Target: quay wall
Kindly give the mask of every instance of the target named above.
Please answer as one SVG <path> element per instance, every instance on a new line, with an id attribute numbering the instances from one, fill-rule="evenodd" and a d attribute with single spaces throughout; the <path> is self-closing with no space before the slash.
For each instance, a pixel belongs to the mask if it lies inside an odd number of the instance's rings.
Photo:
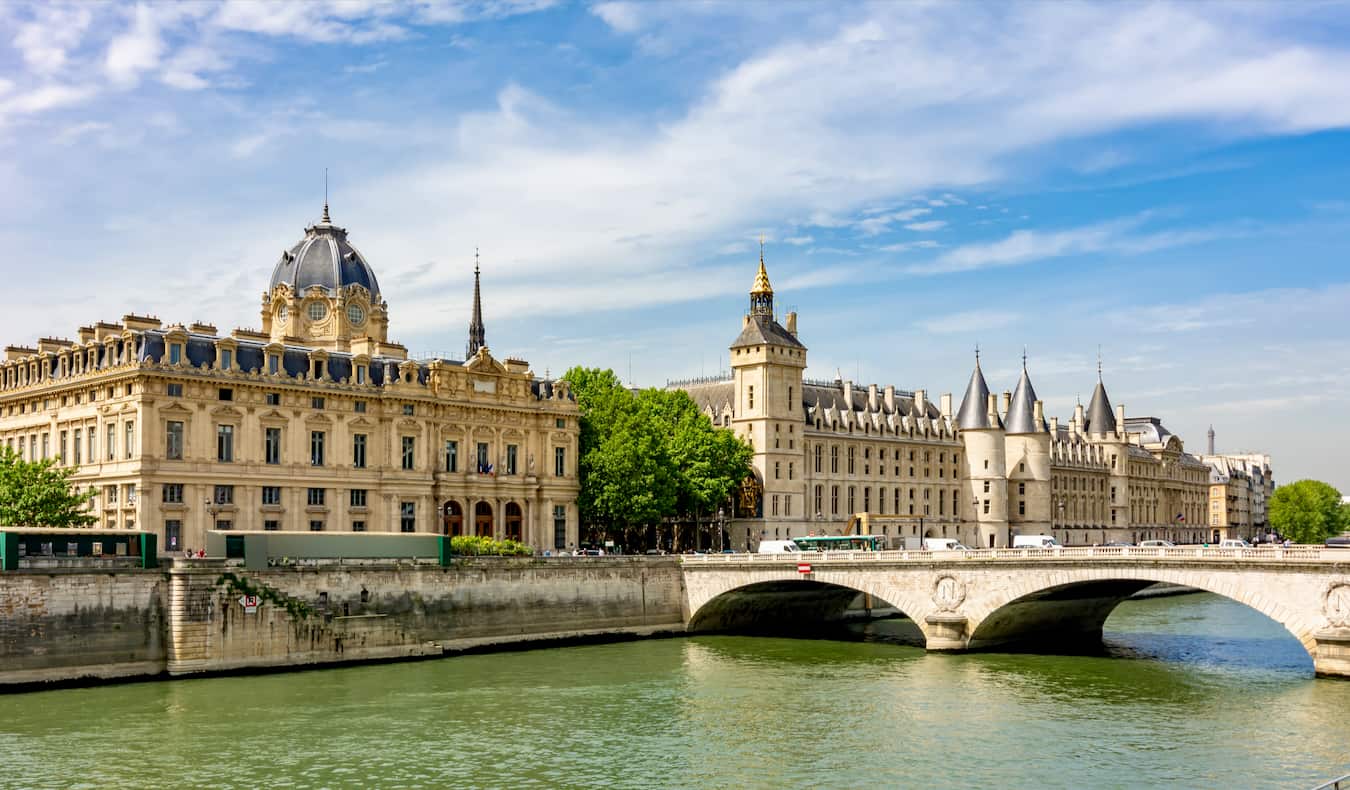
<path id="1" fill-rule="evenodd" d="M 353 564 L 275 568 L 253 571 L 218 560 L 177 561 L 167 569 L 91 573 L 24 570 L 0 575 L 0 687 L 163 674 L 171 676 L 429 656 L 540 641 L 648 635 L 683 630 L 682 611 L 685 594 L 680 566 L 674 558 L 603 557 L 599 558 L 484 558 L 457 560 L 448 566 L 374 561 Z M 239 599 L 249 594 L 257 595 L 259 605 L 250 613 Z"/>

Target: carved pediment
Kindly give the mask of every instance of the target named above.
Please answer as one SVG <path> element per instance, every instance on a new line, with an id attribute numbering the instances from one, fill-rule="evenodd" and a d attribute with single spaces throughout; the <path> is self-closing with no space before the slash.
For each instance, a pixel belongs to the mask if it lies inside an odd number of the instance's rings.
<path id="1" fill-rule="evenodd" d="M 376 427 L 376 423 L 368 419 L 364 416 L 358 416 L 350 421 L 349 424 L 352 428 L 368 428 L 372 429 Z"/>
<path id="2" fill-rule="evenodd" d="M 505 366 L 492 357 L 487 348 L 483 346 L 473 358 L 465 363 L 464 368 L 475 373 L 483 373 L 499 375 L 506 374 L 507 370 Z"/>
<path id="3" fill-rule="evenodd" d="M 191 416 L 192 410 L 188 408 L 178 401 L 173 401 L 159 407 L 158 410 L 161 414 L 171 416 Z"/>
<path id="4" fill-rule="evenodd" d="M 235 408 L 230 406 L 219 406 L 210 410 L 209 413 L 212 417 L 219 418 L 233 418 L 237 419 L 243 417 L 242 412 Z"/>

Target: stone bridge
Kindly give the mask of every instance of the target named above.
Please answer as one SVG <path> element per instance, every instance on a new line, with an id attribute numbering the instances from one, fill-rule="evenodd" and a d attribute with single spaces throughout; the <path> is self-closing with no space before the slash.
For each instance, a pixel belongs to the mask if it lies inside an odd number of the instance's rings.
<path id="1" fill-rule="evenodd" d="M 1289 631 L 1308 650 L 1318 675 L 1350 677 L 1350 551 L 1312 547 L 1251 549 L 1106 547 L 1102 548 L 1008 549 L 934 552 L 908 551 L 696 555 L 683 558 L 686 597 L 684 617 L 690 632 L 785 630 L 799 624 L 838 620 L 860 592 L 872 596 L 875 608 L 890 604 L 912 619 L 924 636 L 929 651 L 962 651 L 1003 647 L 1054 650 L 1085 642 L 1100 643 L 1104 622 L 1116 605 L 1137 591 L 1158 582 L 1194 587 L 1233 599 L 1268 616 Z"/>

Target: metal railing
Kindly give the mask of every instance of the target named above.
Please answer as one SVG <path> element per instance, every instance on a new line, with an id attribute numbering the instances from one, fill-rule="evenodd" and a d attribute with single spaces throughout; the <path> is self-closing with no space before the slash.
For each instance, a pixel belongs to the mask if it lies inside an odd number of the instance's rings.
<path id="1" fill-rule="evenodd" d="M 1346 774 L 1323 784 L 1319 785 L 1311 790 L 1343 790 L 1341 789 L 1350 790 L 1350 774 Z"/>
<path id="2" fill-rule="evenodd" d="M 692 564 L 794 564 L 798 562 L 923 563 L 957 560 L 989 561 L 1008 560 L 1064 559 L 1135 560 L 1240 561 L 1269 562 L 1273 561 L 1350 563 L 1350 550 L 1318 547 L 1264 548 L 1170 547 L 1114 547 L 1008 548 L 940 551 L 914 550 L 754 553 L 681 555 L 682 562 Z"/>

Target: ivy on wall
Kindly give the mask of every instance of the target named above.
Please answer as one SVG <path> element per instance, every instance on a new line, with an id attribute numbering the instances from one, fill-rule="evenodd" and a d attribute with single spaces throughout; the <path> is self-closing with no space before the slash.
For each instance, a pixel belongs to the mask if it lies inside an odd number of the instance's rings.
<path id="1" fill-rule="evenodd" d="M 251 581 L 246 577 L 239 576 L 231 572 L 225 572 L 216 581 L 217 586 L 226 586 L 229 593 L 250 596 L 256 596 L 262 601 L 268 601 L 286 610 L 293 619 L 302 620 L 318 613 L 315 609 L 302 601 L 286 595 L 262 583 Z"/>

